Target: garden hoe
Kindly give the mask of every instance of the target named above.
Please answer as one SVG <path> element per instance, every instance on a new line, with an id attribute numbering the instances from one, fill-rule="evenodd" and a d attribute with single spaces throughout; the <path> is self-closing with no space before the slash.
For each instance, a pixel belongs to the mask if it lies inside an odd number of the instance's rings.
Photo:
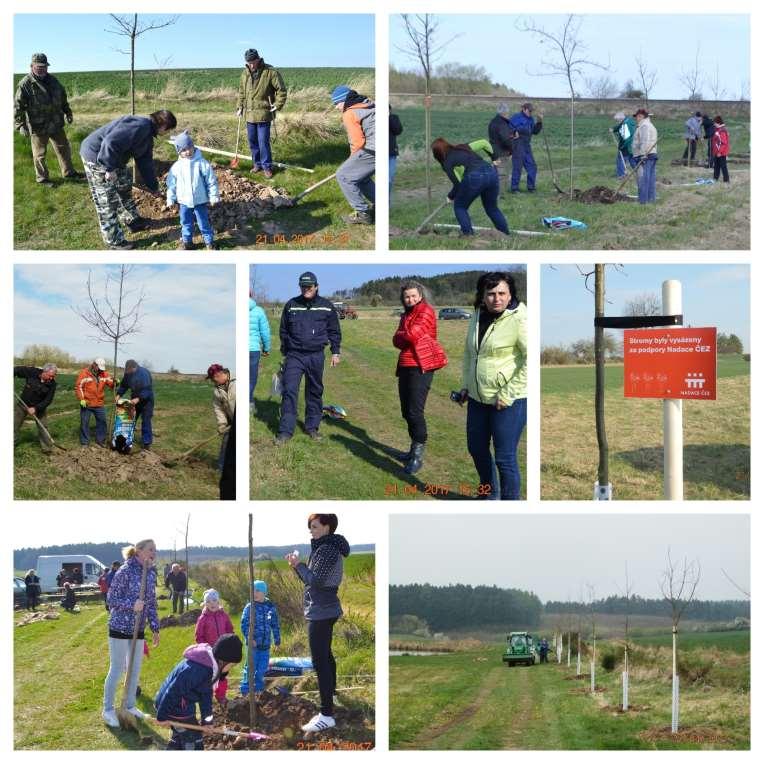
<path id="1" fill-rule="evenodd" d="M 61 450 L 65 451 L 69 450 L 63 446 L 55 442 L 46 428 L 35 414 L 30 414 L 40 429 L 51 445 Z M 18 394 L 14 393 L 14 395 L 18 402 L 25 410 L 29 408 L 24 402 Z"/>
<path id="2" fill-rule="evenodd" d="M 206 734 L 216 734 L 235 738 L 244 737 L 256 741 L 268 739 L 268 735 L 261 733 L 230 730 L 225 727 L 216 727 L 205 725 L 197 725 L 172 721 L 172 726 L 187 729 L 200 731 Z M 156 723 L 156 718 L 149 716 L 144 716 L 145 721 Z"/>
<path id="3" fill-rule="evenodd" d="M 134 622 L 127 667 L 126 684 L 120 707 L 116 712 L 121 728 L 125 730 L 132 730 L 139 732 L 137 718 L 127 711 L 127 699 L 128 693 L 127 688 L 129 687 L 134 667 L 135 650 L 140 623 L 143 617 L 143 612 L 134 614 Z M 142 567 L 141 580 L 139 594 L 139 598 L 142 602 L 145 594 L 147 574 L 149 565 L 148 560 L 145 560 Z"/>
<path id="4" fill-rule="evenodd" d="M 174 459 L 163 460 L 163 465 L 170 468 L 177 466 L 182 461 L 199 448 L 221 436 L 216 432 L 215 434 L 199 442 L 177 457 L 173 458 Z"/>
<path id="5" fill-rule="evenodd" d="M 443 208 L 451 202 L 451 200 L 447 199 L 439 205 L 436 209 L 425 218 L 415 231 L 416 234 L 421 234 L 429 223 L 438 215 Z"/>
<path id="6" fill-rule="evenodd" d="M 556 174 L 553 167 L 550 150 L 545 130 L 541 132 L 544 140 L 545 147 L 549 165 L 550 170 L 552 177 L 553 184 L 558 193 L 563 194 L 565 193 L 558 184 Z"/>
<path id="7" fill-rule="evenodd" d="M 238 120 L 237 135 L 236 140 L 234 157 L 232 159 L 229 166 L 233 169 L 237 169 L 239 166 L 239 155 L 238 155 L 240 144 L 240 139 L 242 119 L 242 115 L 240 113 Z"/>

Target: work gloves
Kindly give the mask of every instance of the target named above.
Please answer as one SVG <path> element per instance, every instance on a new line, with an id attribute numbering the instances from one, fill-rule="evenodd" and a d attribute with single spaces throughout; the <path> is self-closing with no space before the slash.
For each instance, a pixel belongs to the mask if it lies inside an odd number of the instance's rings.
<path id="1" fill-rule="evenodd" d="M 80 401 L 80 405 L 82 409 L 87 408 L 87 403 L 85 399 L 81 399 Z"/>

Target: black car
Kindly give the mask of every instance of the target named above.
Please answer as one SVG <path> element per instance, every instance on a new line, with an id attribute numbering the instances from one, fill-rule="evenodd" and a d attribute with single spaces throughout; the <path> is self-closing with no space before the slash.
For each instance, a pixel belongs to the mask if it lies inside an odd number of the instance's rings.
<path id="1" fill-rule="evenodd" d="M 439 311 L 438 316 L 438 320 L 451 320 L 470 319 L 472 314 L 468 311 L 460 308 L 444 308 Z"/>
<path id="2" fill-rule="evenodd" d="M 14 608 L 26 607 L 26 584 L 23 578 L 18 577 L 14 577 L 13 582 L 13 588 Z"/>

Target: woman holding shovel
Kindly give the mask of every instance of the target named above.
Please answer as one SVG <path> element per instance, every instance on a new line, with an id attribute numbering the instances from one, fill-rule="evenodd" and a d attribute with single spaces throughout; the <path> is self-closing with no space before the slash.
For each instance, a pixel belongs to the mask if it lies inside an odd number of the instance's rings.
<path id="1" fill-rule="evenodd" d="M 115 708 L 115 697 L 118 685 L 127 665 L 128 676 L 121 709 L 136 718 L 143 718 L 144 714 L 136 706 L 136 693 L 144 649 L 144 631 L 147 620 L 153 634 L 153 646 L 157 647 L 159 643 L 159 622 L 157 614 L 156 586 L 157 574 L 154 566 L 156 547 L 152 539 L 146 539 L 122 550 L 125 562 L 115 574 L 107 596 L 109 610 L 108 639 L 110 665 L 105 682 L 102 718 L 109 727 L 120 727 L 120 721 Z"/>
<path id="2" fill-rule="evenodd" d="M 308 526 L 311 536 L 311 553 L 307 563 L 301 562 L 296 551 L 287 555 L 286 560 L 304 584 L 304 616 L 308 623 L 308 636 L 313 667 L 317 675 L 320 697 L 320 712 L 301 728 L 306 732 L 317 732 L 335 727 L 333 698 L 336 688 L 336 663 L 331 648 L 334 625 L 343 612 L 338 596 L 338 590 L 343 577 L 343 558 L 349 555 L 350 547 L 346 539 L 337 533 L 338 519 L 336 514 L 311 514 L 308 518 Z"/>

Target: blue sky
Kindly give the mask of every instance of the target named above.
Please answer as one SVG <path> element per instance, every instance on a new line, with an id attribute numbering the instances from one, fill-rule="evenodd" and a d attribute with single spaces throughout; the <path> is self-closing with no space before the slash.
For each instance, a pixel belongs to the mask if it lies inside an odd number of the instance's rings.
<path id="1" fill-rule="evenodd" d="M 750 82 L 750 35 L 749 18 L 745 15 L 693 15 L 589 15 L 583 16 L 580 37 L 587 45 L 586 58 L 612 66 L 609 75 L 620 86 L 629 78 L 636 78 L 635 56 L 642 52 L 643 58 L 659 73 L 653 97 L 670 99 L 688 97 L 678 79 L 681 69 L 694 67 L 697 43 L 701 44 L 701 68 L 712 74 L 719 65 L 719 77 L 734 99 L 740 96 L 742 82 Z M 568 95 L 566 82 L 556 77 L 533 77 L 528 72 L 536 72 L 546 49 L 530 33 L 518 31 L 515 27 L 518 16 L 473 14 L 469 16 L 439 14 L 440 28 L 437 38 L 444 43 L 455 35 L 460 35 L 447 45 L 439 61 L 483 66 L 493 79 L 528 95 L 555 97 Z M 413 60 L 398 50 L 407 40 L 400 17 L 392 16 L 390 24 L 390 61 L 399 68 L 412 68 Z M 537 14 L 530 18 L 550 32 L 561 28 L 566 16 Z M 603 73 L 593 69 L 587 76 L 598 76 Z"/>
<path id="2" fill-rule="evenodd" d="M 118 355 L 118 364 L 134 357 L 139 363 L 149 360 L 154 370 L 164 372 L 172 365 L 183 373 L 204 373 L 212 362 L 220 363 L 235 372 L 235 268 L 231 266 L 141 266 L 134 267 L 127 284 L 130 289 L 143 287 L 145 295 L 142 332 L 131 337 Z M 18 354 L 30 344 L 44 344 L 59 347 L 79 360 L 101 356 L 113 358 L 112 346 L 92 340 L 93 332 L 72 308 L 87 305 L 87 279 L 90 270 L 97 297 L 103 294 L 104 278 L 107 272 L 114 273 L 114 266 L 54 265 L 19 265 L 14 268 L 14 354 Z"/>
<path id="3" fill-rule="evenodd" d="M 736 334 L 742 341 L 746 352 L 750 352 L 750 268 L 746 265 L 641 265 L 626 264 L 619 272 L 610 266 L 606 270 L 606 315 L 619 316 L 624 314 L 624 307 L 627 301 L 646 293 L 656 294 L 660 300 L 662 282 L 670 278 L 682 281 L 684 325 L 705 326 L 717 326 L 719 333 Z M 574 265 L 542 266 L 541 271 L 541 345 L 567 344 L 576 340 L 593 337 L 594 297 L 584 286 L 584 280 Z M 581 265 L 584 273 L 593 269 L 592 265 Z"/>
<path id="4" fill-rule="evenodd" d="M 501 268 L 515 268 L 519 266 L 501 265 L 462 264 L 452 265 L 421 265 L 406 263 L 408 264 L 379 265 L 256 265 L 258 291 L 265 289 L 269 299 L 285 300 L 299 294 L 297 283 L 299 275 L 305 271 L 315 272 L 319 282 L 319 292 L 328 296 L 336 290 L 357 287 L 368 280 L 392 276 L 434 276 L 439 274 L 457 272 L 468 270 L 497 270 Z M 250 279 L 252 279 L 253 267 L 250 268 Z"/>
<path id="5" fill-rule="evenodd" d="M 366 14 L 287 14 L 182 14 L 174 25 L 147 33 L 138 39 L 136 50 L 136 69 L 156 69 L 155 55 L 161 61 L 171 56 L 168 68 L 225 68 L 243 65 L 243 52 L 250 47 L 256 48 L 269 64 L 285 67 L 374 67 L 374 16 Z M 105 29 L 113 27 L 113 20 L 107 14 L 17 14 L 14 21 L 14 72 L 27 72 L 32 52 L 43 51 L 48 55 L 52 72 L 117 70 L 129 67 L 129 57 L 114 50 L 125 47 L 126 38 L 107 33 Z M 167 19 L 170 15 L 139 15 L 145 21 Z M 176 7 L 182 12 L 183 4 Z"/>

